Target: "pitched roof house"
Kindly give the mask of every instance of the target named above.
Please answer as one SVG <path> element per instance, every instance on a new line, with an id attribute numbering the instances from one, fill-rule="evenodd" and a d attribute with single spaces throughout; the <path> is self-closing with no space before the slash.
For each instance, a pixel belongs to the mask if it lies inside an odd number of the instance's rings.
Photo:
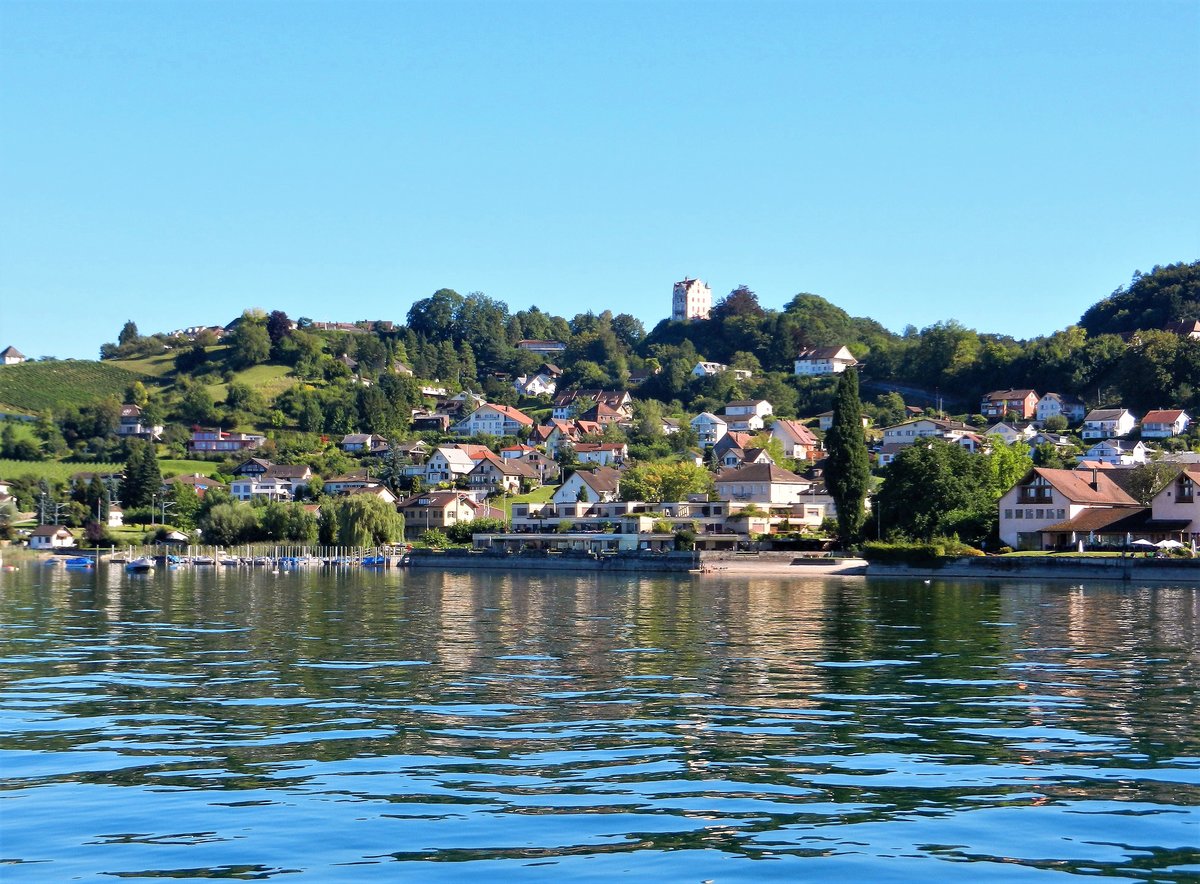
<path id="1" fill-rule="evenodd" d="M 1081 518 L 1089 512 L 1119 510 L 1115 515 L 1124 517 L 1140 505 L 1102 470 L 1079 471 L 1035 467 L 999 499 L 999 534 L 1002 542 L 1014 548 L 1029 549 L 1044 549 L 1043 533 L 1053 525 L 1057 531 L 1070 531 L 1072 521 L 1081 530 L 1087 530 L 1085 525 L 1095 523 Z"/>
<path id="2" fill-rule="evenodd" d="M 601 466 L 591 470 L 576 470 L 554 493 L 550 500 L 556 504 L 574 502 L 579 499 L 581 489 L 589 502 L 609 502 L 619 499 L 621 472 L 615 468 Z"/>
<path id="3" fill-rule="evenodd" d="M 534 427 L 535 421 L 515 407 L 491 403 L 485 403 L 477 408 L 466 418 L 455 425 L 454 431 L 461 435 L 471 436 L 475 435 L 508 436 L 515 435 L 523 427 Z"/>
<path id="4" fill-rule="evenodd" d="M 1083 420 L 1087 411 L 1086 405 L 1079 398 L 1053 392 L 1048 392 L 1038 400 L 1036 408 L 1036 419 L 1041 423 L 1054 416 L 1062 416 L 1071 424 L 1076 424 Z"/>
<path id="5" fill-rule="evenodd" d="M 985 417 L 994 418 L 1002 418 L 1009 413 L 1015 413 L 1020 420 L 1030 420 L 1036 417 L 1039 398 L 1036 392 L 1030 389 L 1007 389 L 994 391 L 984 394 L 981 400 L 980 411 Z"/>
<path id="6" fill-rule="evenodd" d="M 1146 438 L 1167 438 L 1184 434 L 1191 422 L 1191 418 L 1181 409 L 1173 410 L 1157 410 L 1149 412 L 1141 419 L 1141 437 Z"/>
<path id="7" fill-rule="evenodd" d="M 10 345 L 0 352 L 0 361 L 4 365 L 13 365 L 23 363 L 27 358 L 18 350 L 14 347 Z"/>
<path id="8" fill-rule="evenodd" d="M 690 421 L 690 425 L 696 433 L 699 445 L 703 448 L 711 448 L 723 436 L 728 432 L 728 424 L 721 418 L 709 412 L 702 412 Z"/>
<path id="9" fill-rule="evenodd" d="M 1094 409 L 1086 415 L 1081 433 L 1081 437 L 1085 440 L 1092 439 L 1104 439 L 1121 437 L 1130 434 L 1136 425 L 1135 417 L 1126 409 L 1118 408 L 1116 409 Z"/>
<path id="10" fill-rule="evenodd" d="M 816 376 L 840 373 L 851 367 L 858 365 L 858 361 L 845 345 L 811 348 L 800 351 L 794 362 L 794 375 Z"/>
<path id="11" fill-rule="evenodd" d="M 721 471 L 715 479 L 717 495 L 720 499 L 735 502 L 775 505 L 791 505 L 802 501 L 804 493 L 810 489 L 812 483 L 802 477 L 771 463 L 753 463 Z"/>
<path id="12" fill-rule="evenodd" d="M 28 543 L 30 549 L 55 549 L 72 547 L 76 545 L 76 539 L 71 529 L 61 525 L 41 525 L 34 529 L 29 536 Z"/>

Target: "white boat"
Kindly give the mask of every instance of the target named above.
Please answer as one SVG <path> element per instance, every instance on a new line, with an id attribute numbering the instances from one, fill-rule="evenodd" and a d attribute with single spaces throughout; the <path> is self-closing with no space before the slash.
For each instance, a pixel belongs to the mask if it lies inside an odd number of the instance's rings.
<path id="1" fill-rule="evenodd" d="M 152 558 L 144 556 L 132 560 L 126 564 L 125 569 L 128 572 L 146 572 L 154 569 L 155 566 Z"/>

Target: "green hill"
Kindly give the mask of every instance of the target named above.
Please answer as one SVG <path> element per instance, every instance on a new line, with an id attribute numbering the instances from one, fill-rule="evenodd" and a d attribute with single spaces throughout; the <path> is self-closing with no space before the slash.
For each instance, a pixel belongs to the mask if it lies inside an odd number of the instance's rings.
<path id="1" fill-rule="evenodd" d="M 103 362 L 80 360 L 47 360 L 0 367 L 0 404 L 20 410 L 35 412 L 62 409 L 69 406 L 81 406 L 109 396 L 123 397 L 125 390 L 137 380 L 146 380 L 146 376 Z"/>

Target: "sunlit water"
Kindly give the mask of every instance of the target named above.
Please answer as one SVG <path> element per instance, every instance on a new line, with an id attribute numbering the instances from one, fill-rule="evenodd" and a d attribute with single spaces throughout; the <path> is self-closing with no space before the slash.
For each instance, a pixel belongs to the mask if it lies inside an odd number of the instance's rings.
<path id="1" fill-rule="evenodd" d="M 1005 881 L 1101 875 L 1118 880 L 1200 880 L 1200 715 L 1197 710 L 1200 589 L 842 580 L 621 578 L 407 573 L 246 573 L 210 569 L 146 575 L 70 573 L 29 564 L 0 578 L 0 880 L 7 881 L 110 881 L 116 878 L 302 878 L 315 881 L 713 880 Z"/>

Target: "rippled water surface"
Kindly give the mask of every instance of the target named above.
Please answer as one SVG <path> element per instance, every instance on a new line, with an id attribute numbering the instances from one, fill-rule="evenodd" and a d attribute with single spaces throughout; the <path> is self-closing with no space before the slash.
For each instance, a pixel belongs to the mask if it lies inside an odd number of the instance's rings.
<path id="1" fill-rule="evenodd" d="M 1084 875 L 1143 881 L 1200 881 L 1199 591 L 1193 588 L 844 580 L 681 579 L 403 573 L 235 573 L 210 569 L 144 575 L 71 573 L 29 564 L 0 576 L 0 873 L 2 881 L 110 881 L 115 878 L 303 878 L 316 881 L 702 880 L 1005 881 Z"/>

